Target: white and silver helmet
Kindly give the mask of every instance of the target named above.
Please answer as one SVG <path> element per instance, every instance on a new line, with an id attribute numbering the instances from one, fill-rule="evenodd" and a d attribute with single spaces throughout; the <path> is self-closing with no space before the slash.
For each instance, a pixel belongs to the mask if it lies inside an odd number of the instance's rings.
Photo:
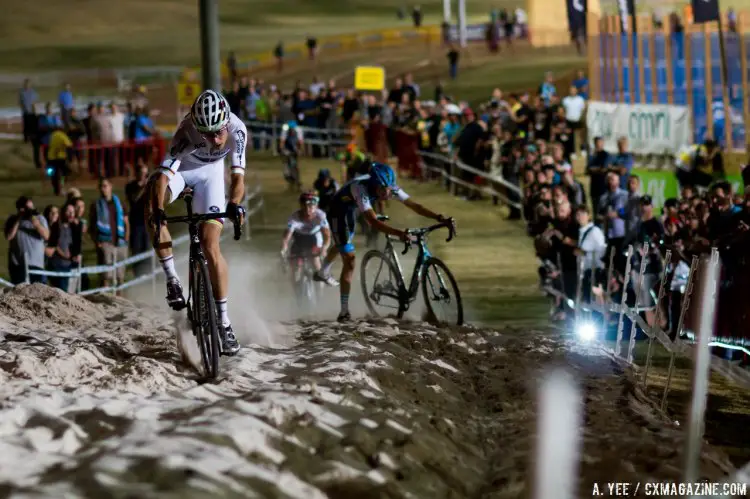
<path id="1" fill-rule="evenodd" d="M 191 109 L 191 119 L 196 128 L 199 132 L 210 133 L 214 133 L 220 130 L 229 122 L 230 114 L 230 109 L 229 104 L 225 97 L 218 92 L 209 89 L 202 92 L 196 99 Z"/>

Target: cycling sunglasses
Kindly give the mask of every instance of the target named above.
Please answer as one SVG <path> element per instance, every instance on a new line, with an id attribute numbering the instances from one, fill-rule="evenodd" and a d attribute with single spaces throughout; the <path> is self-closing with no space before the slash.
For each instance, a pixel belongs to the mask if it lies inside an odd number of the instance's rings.
<path id="1" fill-rule="evenodd" d="M 200 132 L 200 135 L 205 138 L 209 140 L 222 135 L 227 131 L 227 126 L 224 126 L 219 130 L 215 132 Z"/>

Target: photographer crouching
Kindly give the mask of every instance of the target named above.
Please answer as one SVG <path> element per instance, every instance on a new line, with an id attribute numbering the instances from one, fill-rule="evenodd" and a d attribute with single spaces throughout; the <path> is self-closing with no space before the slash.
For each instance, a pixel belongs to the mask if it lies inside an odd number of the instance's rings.
<path id="1" fill-rule="evenodd" d="M 33 200 L 24 196 L 17 198 L 16 205 L 17 213 L 13 215 L 6 221 L 5 230 L 5 237 L 9 243 L 8 266 L 11 281 L 14 285 L 26 282 L 26 266 L 30 270 L 43 270 L 45 265 L 45 246 L 50 234 L 46 219 L 34 208 Z M 46 283 L 46 277 L 32 274 L 28 276 L 29 283 L 37 282 Z"/>

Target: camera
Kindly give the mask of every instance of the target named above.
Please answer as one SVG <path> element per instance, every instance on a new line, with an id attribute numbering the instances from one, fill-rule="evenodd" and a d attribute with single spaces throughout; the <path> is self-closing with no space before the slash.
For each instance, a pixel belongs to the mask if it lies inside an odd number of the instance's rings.
<path id="1" fill-rule="evenodd" d="M 39 215 L 39 212 L 35 209 L 24 208 L 21 212 L 21 217 L 26 220 L 30 219 L 35 216 Z"/>

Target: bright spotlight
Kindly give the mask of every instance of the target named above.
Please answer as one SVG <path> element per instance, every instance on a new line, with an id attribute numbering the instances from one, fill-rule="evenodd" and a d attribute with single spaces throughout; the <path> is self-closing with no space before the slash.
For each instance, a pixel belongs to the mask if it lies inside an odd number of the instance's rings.
<path id="1" fill-rule="evenodd" d="M 593 323 L 589 322 L 585 322 L 580 324 L 576 328 L 576 336 L 580 339 L 584 341 L 589 341 L 593 340 L 596 336 L 597 331 Z"/>

